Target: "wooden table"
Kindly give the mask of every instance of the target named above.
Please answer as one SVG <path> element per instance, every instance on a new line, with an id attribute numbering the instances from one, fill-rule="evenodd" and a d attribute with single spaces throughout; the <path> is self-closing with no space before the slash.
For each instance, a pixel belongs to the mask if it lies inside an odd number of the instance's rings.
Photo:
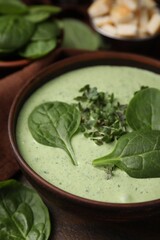
<path id="1" fill-rule="evenodd" d="M 110 223 L 108 222 L 104 223 L 92 222 L 86 222 L 74 216 L 71 216 L 67 213 L 55 207 L 54 206 L 52 216 L 52 228 L 53 230 L 51 240 L 160 240 L 160 216 L 155 217 L 149 220 L 142 220 L 135 222 Z"/>

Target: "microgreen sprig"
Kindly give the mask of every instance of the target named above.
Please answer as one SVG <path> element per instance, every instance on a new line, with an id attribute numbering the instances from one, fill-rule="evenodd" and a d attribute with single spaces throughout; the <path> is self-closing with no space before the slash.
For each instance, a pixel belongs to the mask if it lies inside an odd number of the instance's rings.
<path id="1" fill-rule="evenodd" d="M 91 88 L 90 85 L 86 85 L 78 91 L 82 93 L 82 95 L 75 98 L 75 100 L 78 102 L 77 105 L 81 113 L 81 120 L 80 129 L 84 134 L 84 136 L 93 140 L 96 144 L 101 145 L 104 143 L 108 143 L 113 141 L 117 139 L 124 134 L 127 133 L 127 125 L 125 113 L 126 111 L 127 105 L 120 104 L 120 103 L 115 97 L 113 93 L 109 94 L 108 92 L 98 92 L 96 87 Z"/>

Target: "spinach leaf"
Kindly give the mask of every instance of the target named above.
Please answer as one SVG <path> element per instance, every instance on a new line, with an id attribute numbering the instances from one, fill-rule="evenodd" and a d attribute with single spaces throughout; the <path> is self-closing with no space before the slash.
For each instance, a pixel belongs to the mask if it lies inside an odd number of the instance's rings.
<path id="1" fill-rule="evenodd" d="M 31 39 L 33 41 L 44 40 L 48 40 L 52 39 L 57 38 L 60 33 L 60 29 L 56 21 L 48 21 L 40 23 L 39 23 L 36 30 Z"/>
<path id="2" fill-rule="evenodd" d="M 33 5 L 29 7 L 29 13 L 24 17 L 27 19 L 33 22 L 37 23 L 41 22 L 58 13 L 61 11 L 61 8 L 56 6 L 44 5 L 39 5 L 33 6 Z"/>
<path id="3" fill-rule="evenodd" d="M 72 160 L 73 164 L 78 165 L 77 161 L 75 159 L 74 153 L 71 144 L 71 139 L 74 134 L 77 130 L 79 126 L 80 122 L 80 113 L 74 105 L 70 105 L 66 103 L 60 102 L 49 102 L 42 104 L 35 108 L 30 115 L 28 121 L 28 125 L 32 135 L 35 139 L 38 142 L 45 145 L 60 148 L 66 151 L 66 152 Z"/>
<path id="4" fill-rule="evenodd" d="M 36 41 L 28 43 L 27 46 L 22 49 L 19 53 L 20 56 L 30 59 L 36 59 L 42 57 L 46 55 L 56 48 L 57 44 L 57 40 L 55 39 L 50 39 L 52 40 L 40 41 Z"/>
<path id="5" fill-rule="evenodd" d="M 101 39 L 99 35 L 95 32 L 88 26 L 84 23 L 78 20 L 74 19 L 67 18 L 62 20 L 64 31 L 64 35 L 62 45 L 65 48 L 85 49 L 90 50 L 96 50 L 100 47 L 101 43 Z"/>
<path id="6" fill-rule="evenodd" d="M 22 1 L 18 0 L 0 0 L 0 14 L 3 13 L 0 17 L 0 53 L 1 57 L 8 57 L 9 53 L 13 53 L 20 56 L 31 59 L 39 58 L 47 54 L 53 50 L 57 45 L 58 37 L 60 33 L 60 29 L 57 23 L 51 19 L 51 16 L 55 15 L 61 11 L 61 7 L 46 5 L 33 5 L 29 6 L 25 5 Z M 32 43 L 32 36 L 35 32 L 33 39 L 35 41 L 41 41 L 36 43 Z M 47 19 L 49 19 L 48 22 L 43 22 Z M 42 41 L 47 40 L 47 43 Z M 21 52 L 21 54 L 18 53 Z"/>
<path id="7" fill-rule="evenodd" d="M 14 180 L 8 180 L 6 181 L 0 182 L 0 239 L 19 240 L 48 240 L 50 233 L 50 227 L 51 229 L 50 222 L 49 213 L 47 208 L 42 201 L 38 194 L 32 189 Z"/>
<path id="8" fill-rule="evenodd" d="M 0 18 L 0 49 L 5 52 L 5 51 L 10 52 L 14 51 L 25 45 L 29 40 L 34 32 L 35 28 L 35 25 L 32 23 L 21 17 L 14 16 L 10 15 L 2 16 Z"/>
<path id="9" fill-rule="evenodd" d="M 111 153 L 103 157 L 94 160 L 93 165 L 97 167 L 106 167 L 111 164 L 113 164 L 122 170 L 123 170 L 130 176 L 136 178 L 153 178 L 160 177 L 160 131 L 156 130 L 140 130 L 138 131 L 134 131 L 123 136 L 119 139 L 115 148 Z"/>
<path id="10" fill-rule="evenodd" d="M 0 0 L 0 13 L 5 14 L 23 14 L 27 12 L 28 12 L 29 9 L 22 1 L 18 0 Z"/>
<path id="11" fill-rule="evenodd" d="M 4 53 L 4 56 L 9 55 L 11 51 L 12 52 L 15 50 L 13 49 L 0 49 L 0 56 L 3 56 Z"/>
<path id="12" fill-rule="evenodd" d="M 34 13 L 30 12 L 26 15 L 24 17 L 28 20 L 35 23 L 39 23 L 43 21 L 48 19 L 51 15 L 49 12 L 44 12 L 46 11 L 42 12 L 38 12 Z"/>
<path id="13" fill-rule="evenodd" d="M 127 121 L 130 126 L 133 130 L 145 129 L 146 128 L 156 130 L 160 130 L 160 90 L 153 88 L 147 88 L 145 89 L 140 91 L 136 93 L 134 97 L 131 100 L 128 106 L 126 114 Z"/>
<path id="14" fill-rule="evenodd" d="M 61 8 L 57 6 L 49 5 L 34 5 L 30 6 L 30 12 L 33 13 L 47 12 L 53 14 L 51 15 L 57 14 L 61 12 Z"/>

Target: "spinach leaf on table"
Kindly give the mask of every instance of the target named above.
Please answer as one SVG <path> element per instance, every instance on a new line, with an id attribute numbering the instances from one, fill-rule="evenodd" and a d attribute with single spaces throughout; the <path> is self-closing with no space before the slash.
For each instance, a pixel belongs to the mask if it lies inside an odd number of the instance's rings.
<path id="1" fill-rule="evenodd" d="M 123 170 L 130 176 L 136 178 L 153 178 L 160 177 L 160 131 L 156 130 L 141 130 L 137 131 L 134 131 L 123 136 L 118 140 L 114 150 L 109 154 L 103 157 L 93 160 L 93 165 L 97 167 L 106 167 L 112 165 L 114 165 Z"/>
<path id="2" fill-rule="evenodd" d="M 50 233 L 50 227 L 51 229 L 50 222 L 49 213 L 47 208 L 37 193 L 32 189 L 14 180 L 9 180 L 0 182 L 0 239 L 19 240 L 48 240 Z"/>
<path id="3" fill-rule="evenodd" d="M 63 149 L 68 154 L 71 159 L 73 163 L 73 164 L 78 165 L 78 164 L 75 158 L 71 143 L 71 139 L 74 134 L 77 130 L 79 126 L 80 122 L 80 113 L 74 105 L 72 105 L 62 102 L 48 102 L 40 105 L 35 108 L 31 113 L 28 120 L 28 125 L 32 135 L 36 141 L 42 144 L 53 147 L 57 147 Z"/>
<path id="4" fill-rule="evenodd" d="M 140 91 L 136 93 L 134 97 L 131 100 L 128 106 L 126 114 L 127 121 L 130 126 L 133 130 L 146 129 L 160 130 L 160 91 L 159 89 L 151 88 L 147 88 L 145 89 Z"/>
<path id="5" fill-rule="evenodd" d="M 25 45 L 30 39 L 35 29 L 35 25 L 32 23 L 23 18 L 22 18 L 18 16 L 7 15 L 3 16 L 0 16 L 0 48 L 2 52 L 11 52 L 16 50 Z"/>

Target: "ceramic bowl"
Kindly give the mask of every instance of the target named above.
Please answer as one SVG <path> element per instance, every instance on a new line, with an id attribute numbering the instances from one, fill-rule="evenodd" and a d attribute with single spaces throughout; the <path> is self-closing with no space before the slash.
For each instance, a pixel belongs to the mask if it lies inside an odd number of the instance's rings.
<path id="1" fill-rule="evenodd" d="M 89 17 L 91 24 L 95 31 L 96 31 L 104 37 L 109 38 L 113 40 L 128 42 L 142 42 L 149 41 L 155 38 L 160 35 L 160 32 L 158 32 L 153 35 L 144 36 L 140 37 L 137 36 L 133 37 L 125 37 L 111 34 L 109 31 L 103 29 L 103 28 L 96 26 L 96 25 L 92 19 L 93 18 Z"/>
<path id="2" fill-rule="evenodd" d="M 157 44 L 158 41 L 159 43 L 160 35 L 159 33 L 153 36 L 142 38 L 125 38 L 115 37 L 105 32 L 99 28 L 97 28 L 90 20 L 90 24 L 94 31 L 98 32 L 100 35 L 104 43 L 105 44 L 109 45 L 113 50 L 120 51 L 130 52 L 137 53 L 145 53 L 144 50 L 145 48 L 145 51 L 153 51 L 155 44 Z"/>
<path id="3" fill-rule="evenodd" d="M 57 44 L 55 48 L 47 54 L 39 58 L 35 59 L 31 59 L 23 58 L 19 56 L 12 54 L 8 56 L 2 57 L 0 59 L 0 70 L 9 71 L 7 70 L 12 70 L 12 71 L 21 69 L 26 66 L 32 63 L 32 62 L 40 60 L 45 58 L 56 51 L 58 49 L 61 47 L 63 36 L 63 31 L 61 31 L 60 35 L 57 40 Z"/>
<path id="4" fill-rule="evenodd" d="M 101 65 L 126 66 L 131 66 L 149 70 L 160 74 L 160 62 L 149 58 L 132 54 L 109 52 L 93 52 L 91 53 L 83 54 L 64 60 L 62 60 L 48 67 L 38 76 L 27 84 L 19 93 L 15 99 L 10 112 L 9 121 L 9 133 L 10 141 L 19 164 L 22 171 L 26 177 L 47 203 L 54 208 L 55 205 L 60 208 L 69 212 L 70 213 L 86 219 L 102 221 L 128 221 L 148 218 L 157 214 L 160 214 L 160 199 L 156 200 L 138 203 L 117 203 L 101 202 L 87 199 L 71 194 L 60 189 L 46 181 L 31 169 L 24 160 L 19 151 L 17 146 L 15 130 L 18 115 L 22 106 L 28 97 L 39 87 L 51 79 L 69 71 L 72 70 L 88 66 Z"/>
<path id="5" fill-rule="evenodd" d="M 150 50 L 151 48 L 151 52 L 153 50 L 155 43 L 157 43 L 159 41 L 160 37 L 160 30 L 159 30 L 154 34 L 142 36 L 131 36 L 133 37 L 122 36 L 113 33 L 108 30 L 108 31 L 99 26 L 98 27 L 94 17 L 91 16 L 88 11 L 88 16 L 91 27 L 97 32 L 98 32 L 106 44 L 107 42 L 111 47 L 112 49 L 120 51 L 135 52 L 141 53 L 141 49 Z M 160 1 L 156 1 L 156 8 L 160 10 Z"/>

